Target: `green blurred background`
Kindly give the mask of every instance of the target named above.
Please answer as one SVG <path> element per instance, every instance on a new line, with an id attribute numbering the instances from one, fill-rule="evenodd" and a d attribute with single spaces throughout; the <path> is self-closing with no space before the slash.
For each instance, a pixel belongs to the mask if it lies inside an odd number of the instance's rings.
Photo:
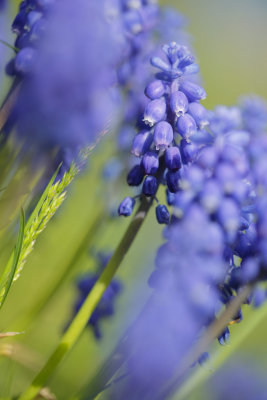
<path id="1" fill-rule="evenodd" d="M 0 358 L 0 397 L 15 394 L 24 389 L 54 348 L 71 314 L 71 307 L 76 294 L 74 280 L 80 272 L 94 267 L 94 261 L 90 255 L 86 241 L 79 258 L 72 271 L 66 278 L 57 293 L 35 317 L 34 322 L 30 326 L 26 318 L 30 320 L 33 306 L 48 291 L 50 286 L 71 261 L 73 257 L 79 249 L 77 238 L 81 240 L 89 235 L 91 248 L 113 250 L 128 224 L 127 220 L 102 221 L 101 230 L 89 231 L 93 221 L 101 211 L 101 203 L 108 195 L 101 189 L 100 172 L 102 162 L 112 151 L 107 137 L 90 158 L 90 168 L 82 174 L 71 187 L 66 202 L 38 240 L 36 247 L 27 264 L 19 281 L 13 286 L 8 300 L 0 315 L 0 329 L 5 330 L 26 330 L 20 339 L 15 338 L 5 343 L 24 345 L 18 351 L 21 359 L 15 362 L 12 355 Z M 188 30 L 192 36 L 193 42 L 200 64 L 204 85 L 208 95 L 205 105 L 210 108 L 218 104 L 233 105 L 241 94 L 255 93 L 267 98 L 267 81 L 265 76 L 267 69 L 267 52 L 266 48 L 267 26 L 267 0 L 201 0 L 186 0 L 160 2 L 175 7 L 188 18 Z M 153 266 L 154 253 L 161 240 L 161 229 L 156 223 L 152 212 L 141 231 L 120 270 L 119 275 L 124 282 L 124 292 L 118 300 L 115 317 L 103 323 L 104 339 L 96 343 L 90 330 L 85 332 L 77 345 L 60 366 L 49 385 L 59 399 L 67 399 L 87 381 L 115 345 L 121 334 L 138 312 L 149 293 L 146 289 L 146 280 Z M 239 354 L 247 353 L 256 357 L 263 367 L 267 369 L 267 356 L 264 351 L 267 323 L 260 324 L 235 352 Z M 246 327 L 250 317 L 247 312 L 244 323 L 231 327 L 233 345 Z M 198 387 L 189 399 L 194 400 L 209 398 L 205 388 Z M 9 351 L 3 344 L 1 351 Z M 5 90 L 1 90 L 0 97 L 4 96 Z M 4 39 L 12 41 L 12 35 Z M 10 83 L 6 80 L 5 89 Z"/>

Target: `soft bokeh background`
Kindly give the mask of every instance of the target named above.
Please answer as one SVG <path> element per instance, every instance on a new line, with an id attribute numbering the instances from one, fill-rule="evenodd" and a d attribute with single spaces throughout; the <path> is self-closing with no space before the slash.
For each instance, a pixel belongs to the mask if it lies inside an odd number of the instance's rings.
<path id="1" fill-rule="evenodd" d="M 113 250 L 128 224 L 127 220 L 115 220 L 111 223 L 103 222 L 100 230 L 93 229 L 90 233 L 90 226 L 101 210 L 101 201 L 108 196 L 101 188 L 100 167 L 104 160 L 112 151 L 108 137 L 91 156 L 89 168 L 76 181 L 71 187 L 67 201 L 39 239 L 35 250 L 31 256 L 19 281 L 14 285 L 9 298 L 0 315 L 0 329 L 5 330 L 26 330 L 19 341 L 17 338 L 9 340 L 10 345 L 18 343 L 24 345 L 18 352 L 21 358 L 18 363 L 9 358 L 0 357 L 0 398 L 23 390 L 54 348 L 71 313 L 71 306 L 76 295 L 74 280 L 80 272 L 94 267 L 94 261 L 89 252 L 88 243 L 90 238 L 90 248 Z M 188 29 L 192 36 L 194 45 L 200 64 L 204 85 L 208 95 L 205 105 L 209 108 L 222 103 L 229 105 L 234 104 L 241 94 L 255 93 L 267 98 L 267 51 L 266 47 L 267 27 L 267 1 L 263 0 L 191 0 L 177 1 L 164 1 L 164 5 L 176 6 L 188 19 Z M 103 323 L 104 339 L 96 343 L 90 330 L 85 332 L 77 345 L 64 361 L 49 384 L 59 399 L 66 399 L 86 382 L 113 348 L 123 331 L 138 312 L 145 298 L 149 293 L 143 290 L 146 286 L 146 280 L 153 266 L 154 253 L 161 240 L 161 229 L 156 223 L 152 212 L 122 266 L 118 275 L 124 282 L 124 291 L 117 304 L 115 317 Z M 267 369 L 267 356 L 264 352 L 267 330 L 267 320 L 265 324 L 260 323 L 236 351 L 238 353 L 247 353 L 256 357 L 263 367 Z M 49 289 L 54 281 L 72 260 L 77 252 L 81 254 L 71 273 L 64 277 L 64 281 L 57 293 L 35 317 L 34 322 L 30 324 L 33 308 Z M 240 336 L 249 322 L 250 314 L 246 313 L 244 322 L 231 328 L 233 347 L 236 338 Z M 207 399 L 206 388 L 199 385 L 191 396 L 191 400 Z M 4 88 L 1 87 L 0 99 L 4 97 L 9 81 L 5 80 Z M 205 371 L 207 375 L 213 375 L 211 359 L 211 370 Z M 12 34 L 2 39 L 12 41 Z M 8 350 L 2 344 L 1 352 Z M 225 356 L 231 349 L 226 348 Z"/>

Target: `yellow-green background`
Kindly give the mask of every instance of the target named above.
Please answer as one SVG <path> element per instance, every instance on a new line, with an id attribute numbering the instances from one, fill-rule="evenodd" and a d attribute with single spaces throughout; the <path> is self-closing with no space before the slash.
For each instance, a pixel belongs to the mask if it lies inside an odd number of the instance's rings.
<path id="1" fill-rule="evenodd" d="M 188 29 L 192 36 L 195 49 L 199 60 L 205 88 L 208 95 L 205 105 L 210 108 L 217 104 L 233 104 L 241 94 L 256 93 L 267 99 L 267 82 L 266 78 L 267 64 L 266 40 L 267 34 L 267 1 L 263 0 L 183 0 L 163 2 L 175 6 L 188 17 Z M 77 240 L 85 234 L 100 206 L 100 199 L 107 196 L 101 187 L 100 176 L 101 161 L 108 153 L 108 145 L 104 143 L 95 151 L 90 161 L 90 168 L 77 179 L 70 189 L 67 201 L 39 239 L 35 250 L 31 256 L 20 279 L 13 287 L 8 300 L 0 315 L 0 329 L 5 330 L 13 329 L 17 330 L 24 329 L 23 316 L 28 313 L 40 295 L 45 292 L 54 278 L 67 264 L 77 248 Z M 126 259 L 122 264 L 119 275 L 124 281 L 124 292 L 117 303 L 116 316 L 109 321 L 103 322 L 104 340 L 100 343 L 96 343 L 91 332 L 85 332 L 78 344 L 60 366 L 49 385 L 60 399 L 66 399 L 88 380 L 102 360 L 114 346 L 121 333 L 128 325 L 140 308 L 146 295 L 144 290 L 149 272 L 153 267 L 154 252 L 161 240 L 161 229 L 156 223 L 152 212 Z M 0 357 L 0 397 L 23 390 L 35 373 L 35 369 L 44 362 L 57 343 L 63 328 L 71 313 L 70 309 L 75 296 L 73 280 L 78 272 L 94 266 L 86 249 L 71 275 L 51 301 L 31 326 L 27 326 L 20 340 L 25 347 L 23 356 L 28 357 L 33 351 L 34 369 L 27 369 L 6 358 Z M 255 357 L 267 369 L 267 358 L 265 351 L 267 325 L 264 319 L 236 352 L 241 353 L 249 353 Z M 128 222 L 117 219 L 110 224 L 105 222 L 98 234 L 93 235 L 92 240 L 96 248 L 112 250 L 119 240 Z M 233 343 L 249 322 L 249 316 L 245 316 L 245 322 L 232 328 Z M 197 389 L 190 399 L 195 400 L 208 397 Z M 17 339 L 8 340 L 11 344 L 18 341 Z M 2 39 L 13 40 L 11 36 Z M 0 99 L 5 94 L 3 90 Z"/>

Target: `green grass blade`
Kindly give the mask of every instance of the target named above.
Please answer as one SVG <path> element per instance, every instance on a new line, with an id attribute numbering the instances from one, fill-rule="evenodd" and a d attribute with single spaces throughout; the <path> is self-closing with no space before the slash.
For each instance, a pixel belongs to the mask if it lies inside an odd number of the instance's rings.
<path id="1" fill-rule="evenodd" d="M 2 307 L 5 301 L 13 281 L 18 264 L 22 248 L 25 226 L 25 217 L 23 209 L 21 211 L 20 224 L 20 226 L 16 245 L 13 253 L 13 257 L 12 264 L 10 261 L 7 265 L 7 267 L 4 271 L 1 278 L 0 283 L 0 293 L 4 292 L 1 294 L 0 301 L 0 308 Z"/>
<path id="2" fill-rule="evenodd" d="M 55 180 L 59 170 L 61 166 L 61 163 L 51 178 L 47 186 L 39 200 L 35 208 L 29 218 L 26 225 L 26 230 L 31 226 L 34 220 L 37 216 L 43 204 L 45 199 L 46 199 L 47 195 Z"/>
<path id="3" fill-rule="evenodd" d="M 4 40 L 0 39 L 0 43 L 1 43 L 7 47 L 11 49 L 15 52 L 17 53 L 19 50 L 18 48 L 10 44 Z"/>

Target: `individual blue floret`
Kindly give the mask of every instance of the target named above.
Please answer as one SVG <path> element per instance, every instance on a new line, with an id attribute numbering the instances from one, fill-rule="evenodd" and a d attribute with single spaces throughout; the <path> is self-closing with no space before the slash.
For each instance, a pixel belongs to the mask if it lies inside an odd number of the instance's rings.
<path id="1" fill-rule="evenodd" d="M 168 224 L 170 219 L 169 211 L 168 210 L 166 206 L 164 205 L 159 204 L 156 208 L 156 217 L 159 224 Z"/>
<path id="2" fill-rule="evenodd" d="M 142 166 L 144 170 L 147 175 L 154 175 L 157 171 L 159 167 L 159 161 L 157 152 L 153 151 L 149 151 L 143 156 L 142 161 Z"/>
<path id="3" fill-rule="evenodd" d="M 230 332 L 228 327 L 226 327 L 223 331 L 218 337 L 218 342 L 221 344 L 219 345 L 225 346 L 223 345 L 229 344 L 230 338 Z"/>
<path id="4" fill-rule="evenodd" d="M 127 182 L 129 186 L 138 186 L 141 184 L 145 174 L 144 169 L 141 165 L 135 165 L 129 172 L 127 176 Z"/>
<path id="5" fill-rule="evenodd" d="M 132 198 L 128 196 L 123 200 L 119 206 L 118 210 L 118 214 L 121 216 L 129 216 L 132 214 L 135 203 L 135 200 Z"/>
<path id="6" fill-rule="evenodd" d="M 157 124 L 154 131 L 154 138 L 153 138 L 155 146 L 157 150 L 161 149 L 165 149 L 169 146 L 170 146 L 173 140 L 173 129 L 170 123 L 166 122 L 167 121 L 162 121 Z"/>
<path id="7" fill-rule="evenodd" d="M 144 195 L 149 196 L 147 197 L 153 196 L 156 194 L 158 186 L 157 179 L 153 176 L 146 176 L 146 177 L 143 184 L 142 191 Z"/>

